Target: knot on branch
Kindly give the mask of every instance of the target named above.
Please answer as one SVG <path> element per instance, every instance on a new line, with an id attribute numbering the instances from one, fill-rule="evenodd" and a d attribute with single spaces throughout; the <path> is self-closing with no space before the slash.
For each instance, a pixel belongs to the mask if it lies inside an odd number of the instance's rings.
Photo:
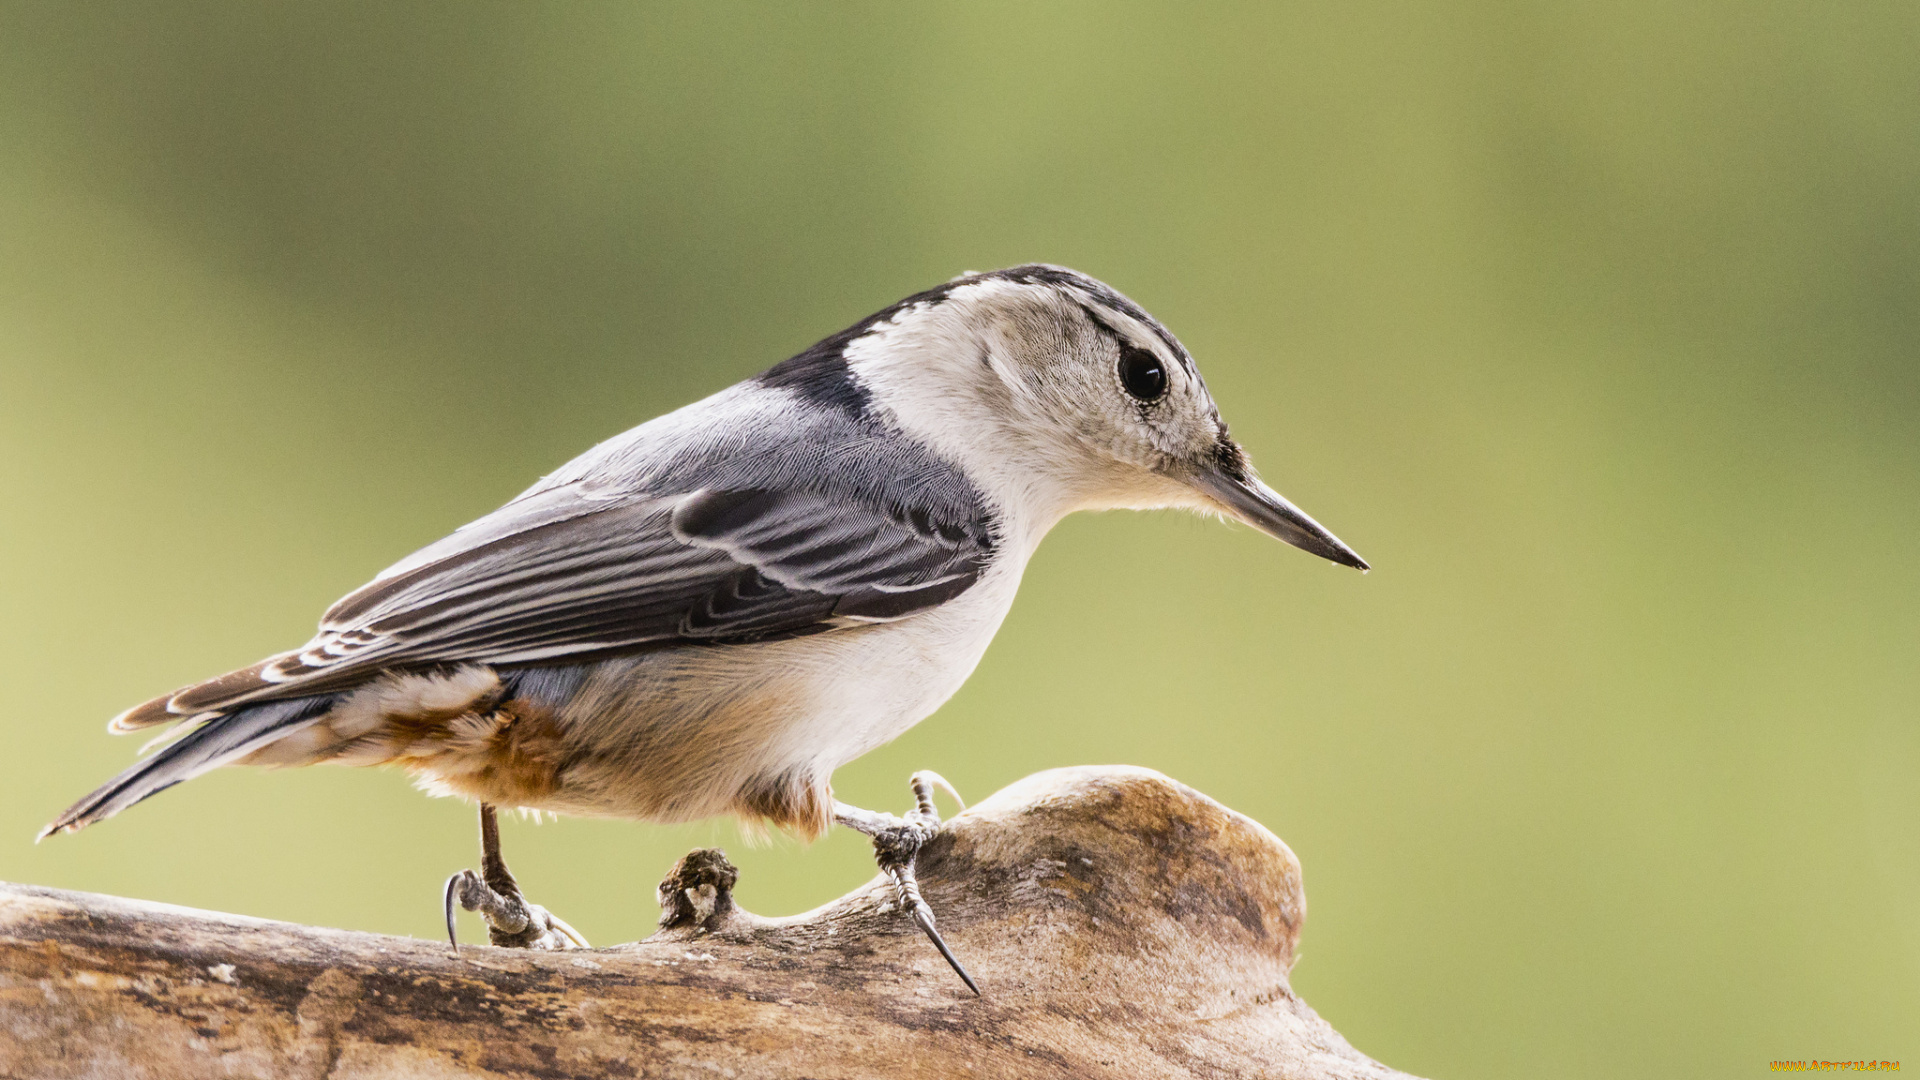
<path id="1" fill-rule="evenodd" d="M 657 895 L 661 911 L 658 924 L 662 930 L 686 930 L 695 933 L 714 932 L 737 910 L 731 894 L 740 874 L 721 849 L 695 849 L 681 858 L 658 886 Z"/>

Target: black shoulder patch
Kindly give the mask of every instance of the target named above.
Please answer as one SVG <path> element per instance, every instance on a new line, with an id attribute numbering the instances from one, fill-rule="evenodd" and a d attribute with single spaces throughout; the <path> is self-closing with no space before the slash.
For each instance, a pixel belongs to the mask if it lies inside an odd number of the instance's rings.
<path id="1" fill-rule="evenodd" d="M 790 389 L 812 403 L 840 409 L 857 416 L 868 412 L 871 401 L 871 394 L 851 373 L 845 354 L 847 346 L 906 309 L 918 304 L 936 304 L 944 301 L 953 288 L 972 279 L 962 278 L 905 298 L 816 343 L 811 347 L 756 376 L 753 381 L 764 386 Z"/>
<path id="2" fill-rule="evenodd" d="M 845 348 L 858 334 L 849 329 L 831 336 L 760 374 L 754 381 L 764 386 L 788 389 L 812 403 L 836 408 L 855 415 L 864 415 L 870 407 L 870 392 L 853 377 L 844 353 Z"/>

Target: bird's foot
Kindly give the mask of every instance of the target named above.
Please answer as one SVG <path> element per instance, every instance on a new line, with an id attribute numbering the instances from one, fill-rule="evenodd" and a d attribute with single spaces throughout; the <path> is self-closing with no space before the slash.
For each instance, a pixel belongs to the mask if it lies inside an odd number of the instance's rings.
<path id="1" fill-rule="evenodd" d="M 456 952 L 458 948 L 454 919 L 455 905 L 480 915 L 488 926 L 490 944 L 502 947 L 559 950 L 591 947 L 586 939 L 564 921 L 541 906 L 525 900 L 516 889 L 502 891 L 495 888 L 472 870 L 462 870 L 448 879 L 445 889 L 444 910 L 449 940 Z"/>
<path id="2" fill-rule="evenodd" d="M 451 947 L 458 953 L 454 911 L 456 900 L 463 909 L 479 914 L 488 924 L 490 943 L 496 946 L 555 950 L 591 947 L 584 937 L 565 922 L 542 907 L 526 901 L 501 855 L 496 810 L 491 804 L 481 804 L 482 873 L 464 869 L 447 879 L 443 897 L 444 917 Z"/>
<path id="3" fill-rule="evenodd" d="M 918 853 L 936 832 L 941 822 L 932 796 L 936 788 L 946 791 L 964 810 L 964 801 L 945 779 L 930 771 L 918 771 L 909 781 L 917 806 L 904 817 L 860 809 L 837 801 L 834 805 L 835 822 L 871 837 L 879 869 L 893 880 L 898 904 L 917 924 L 966 985 L 978 996 L 980 989 L 937 931 L 934 914 L 920 892 L 915 866 Z"/>

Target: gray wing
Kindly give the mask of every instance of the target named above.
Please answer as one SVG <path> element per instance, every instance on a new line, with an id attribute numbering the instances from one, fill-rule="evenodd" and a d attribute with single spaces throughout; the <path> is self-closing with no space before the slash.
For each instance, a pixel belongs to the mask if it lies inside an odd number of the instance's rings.
<path id="1" fill-rule="evenodd" d="M 174 696 L 172 712 L 224 707 L 233 701 L 341 689 L 389 667 L 470 661 L 504 665 L 603 654 L 679 642 L 743 643 L 911 616 L 961 594 L 978 579 L 993 543 L 986 521 L 955 520 L 924 507 L 885 507 L 807 490 L 725 489 L 599 501 L 569 486 L 508 507 L 418 554 L 331 607 L 309 646 Z"/>
<path id="2" fill-rule="evenodd" d="M 994 548 L 996 523 L 987 503 L 957 468 L 859 410 L 822 407 L 792 389 L 741 384 L 602 443 L 496 511 L 405 559 L 332 607 L 307 646 L 140 705 L 113 721 L 114 730 L 128 730 L 248 703 L 345 690 L 387 669 L 472 661 L 504 665 L 553 661 L 681 643 L 735 643 L 798 635 L 914 615 L 957 596 L 977 580 Z"/>

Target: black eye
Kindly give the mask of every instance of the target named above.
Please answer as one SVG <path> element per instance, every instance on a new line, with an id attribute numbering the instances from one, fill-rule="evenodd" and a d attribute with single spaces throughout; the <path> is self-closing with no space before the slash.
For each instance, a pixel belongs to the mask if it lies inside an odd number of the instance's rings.
<path id="1" fill-rule="evenodd" d="M 1118 370 L 1124 389 L 1133 397 L 1142 402 L 1150 403 L 1159 400 L 1166 392 L 1168 384 L 1167 373 L 1159 358 L 1148 351 L 1131 346 L 1122 346 Z"/>

